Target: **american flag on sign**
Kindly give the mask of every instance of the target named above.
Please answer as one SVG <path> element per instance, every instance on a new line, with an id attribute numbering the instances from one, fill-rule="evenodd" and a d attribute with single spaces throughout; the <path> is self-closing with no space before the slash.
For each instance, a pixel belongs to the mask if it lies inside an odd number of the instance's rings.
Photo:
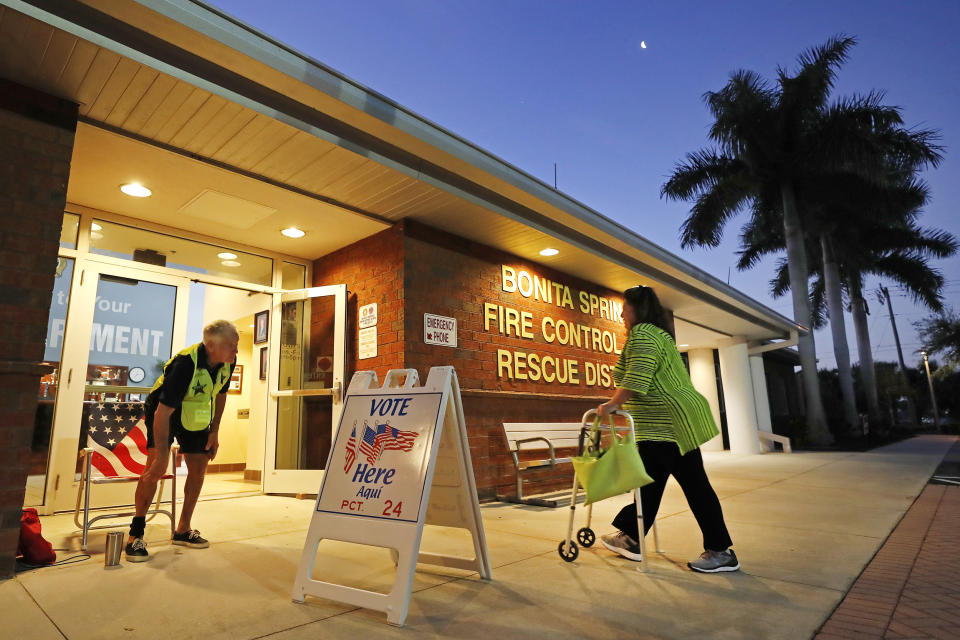
<path id="1" fill-rule="evenodd" d="M 143 403 L 101 402 L 90 408 L 87 444 L 93 451 L 91 463 L 104 477 L 113 477 L 130 474 L 139 475 L 144 471 L 147 457 L 147 448 L 146 427 L 143 420 L 144 413 Z"/>
<path id="2" fill-rule="evenodd" d="M 381 424 L 373 428 L 364 421 L 364 432 L 359 444 L 359 451 L 366 459 L 369 464 L 376 464 L 384 450 L 391 450 L 408 451 L 412 450 L 414 442 L 419 434 L 413 431 L 403 431 L 386 424 Z M 355 428 L 347 445 L 347 450 L 350 451 L 355 437 Z"/>
<path id="3" fill-rule="evenodd" d="M 345 457 L 345 465 L 344 469 L 348 473 L 356 458 L 356 420 L 350 436 L 347 442 Z"/>

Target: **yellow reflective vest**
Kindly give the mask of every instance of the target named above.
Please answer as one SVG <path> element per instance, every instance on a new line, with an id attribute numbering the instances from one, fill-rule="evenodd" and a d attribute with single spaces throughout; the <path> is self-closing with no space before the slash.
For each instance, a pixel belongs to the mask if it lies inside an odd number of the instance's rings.
<path id="1" fill-rule="evenodd" d="M 175 358 L 184 355 L 188 355 L 193 363 L 194 371 L 189 387 L 181 405 L 181 423 L 186 430 L 193 431 L 201 431 L 207 428 L 213 419 L 215 398 L 218 394 L 229 381 L 231 363 L 222 363 L 216 372 L 216 381 L 212 378 L 209 371 L 203 367 L 198 367 L 198 350 L 202 343 L 197 343 L 181 351 L 168 361 L 164 367 L 164 372 Z M 161 374 L 151 390 L 151 394 L 162 386 L 165 377 Z"/>

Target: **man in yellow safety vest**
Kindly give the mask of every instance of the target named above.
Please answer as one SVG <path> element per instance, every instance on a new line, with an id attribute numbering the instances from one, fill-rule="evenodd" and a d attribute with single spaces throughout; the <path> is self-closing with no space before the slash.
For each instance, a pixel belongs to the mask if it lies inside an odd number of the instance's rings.
<path id="1" fill-rule="evenodd" d="M 184 458 L 188 472 L 179 522 L 172 540 L 173 544 L 204 549 L 210 545 L 191 525 L 191 519 L 200 493 L 208 463 L 215 458 L 219 446 L 218 433 L 230 380 L 235 364 L 239 336 L 236 327 L 226 320 L 217 320 L 203 329 L 203 341 L 181 351 L 165 364 L 163 373 L 155 383 L 145 403 L 148 457 L 135 494 L 135 516 L 131 525 L 125 551 L 128 562 L 141 562 L 150 559 L 144 542 L 145 516 L 156 492 L 157 484 L 166 469 L 171 445 L 176 438 Z"/>

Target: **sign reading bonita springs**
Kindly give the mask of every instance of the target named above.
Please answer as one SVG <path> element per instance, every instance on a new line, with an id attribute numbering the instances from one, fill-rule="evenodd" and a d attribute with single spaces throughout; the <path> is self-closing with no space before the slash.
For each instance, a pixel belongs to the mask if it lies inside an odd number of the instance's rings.
<path id="1" fill-rule="evenodd" d="M 344 420 L 338 430 L 330 461 L 317 503 L 317 511 L 381 519 L 416 522 L 421 508 L 425 474 L 435 426 L 440 408 L 441 393 L 423 393 L 407 395 L 352 395 L 347 398 L 343 412 Z"/>

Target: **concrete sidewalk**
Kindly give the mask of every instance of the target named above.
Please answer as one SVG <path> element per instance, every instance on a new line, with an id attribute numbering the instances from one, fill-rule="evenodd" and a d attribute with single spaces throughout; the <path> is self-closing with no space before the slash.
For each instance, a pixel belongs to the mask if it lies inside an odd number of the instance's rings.
<path id="1" fill-rule="evenodd" d="M 926 485 L 928 478 L 957 438 L 950 436 L 924 436 L 865 453 L 803 453 L 737 457 L 724 453 L 705 454 L 708 472 L 719 495 L 744 570 L 734 574 L 703 575 L 691 573 L 684 564 L 702 550 L 699 531 L 676 484 L 669 484 L 658 519 L 663 554 L 651 554 L 648 574 L 638 573 L 636 565 L 596 547 L 582 551 L 576 563 L 564 563 L 556 553 L 569 511 L 492 503 L 481 508 L 494 569 L 492 583 L 461 571 L 424 566 L 417 574 L 407 625 L 401 629 L 387 626 L 384 615 L 311 598 L 302 606 L 289 601 L 291 589 L 313 503 L 284 497 L 261 496 L 205 501 L 198 506 L 195 524 L 214 543 L 209 550 L 192 550 L 169 545 L 163 524 L 150 525 L 147 535 L 153 560 L 106 571 L 102 559 L 103 532 L 93 537 L 92 558 L 79 564 L 30 571 L 0 584 L 0 609 L 7 638 L 184 638 L 345 638 L 349 637 L 578 638 L 810 638 L 831 613 Z M 388 551 L 324 541 L 318 562 L 325 578 L 358 587 L 385 589 L 394 578 Z M 467 553 L 469 539 L 459 531 L 427 530 L 422 549 Z M 43 518 L 44 533 L 58 547 L 79 546 L 69 515 Z M 607 523 L 625 499 L 596 504 L 594 529 L 600 534 L 609 530 Z M 578 527 L 584 523 L 586 509 L 577 509 Z"/>

